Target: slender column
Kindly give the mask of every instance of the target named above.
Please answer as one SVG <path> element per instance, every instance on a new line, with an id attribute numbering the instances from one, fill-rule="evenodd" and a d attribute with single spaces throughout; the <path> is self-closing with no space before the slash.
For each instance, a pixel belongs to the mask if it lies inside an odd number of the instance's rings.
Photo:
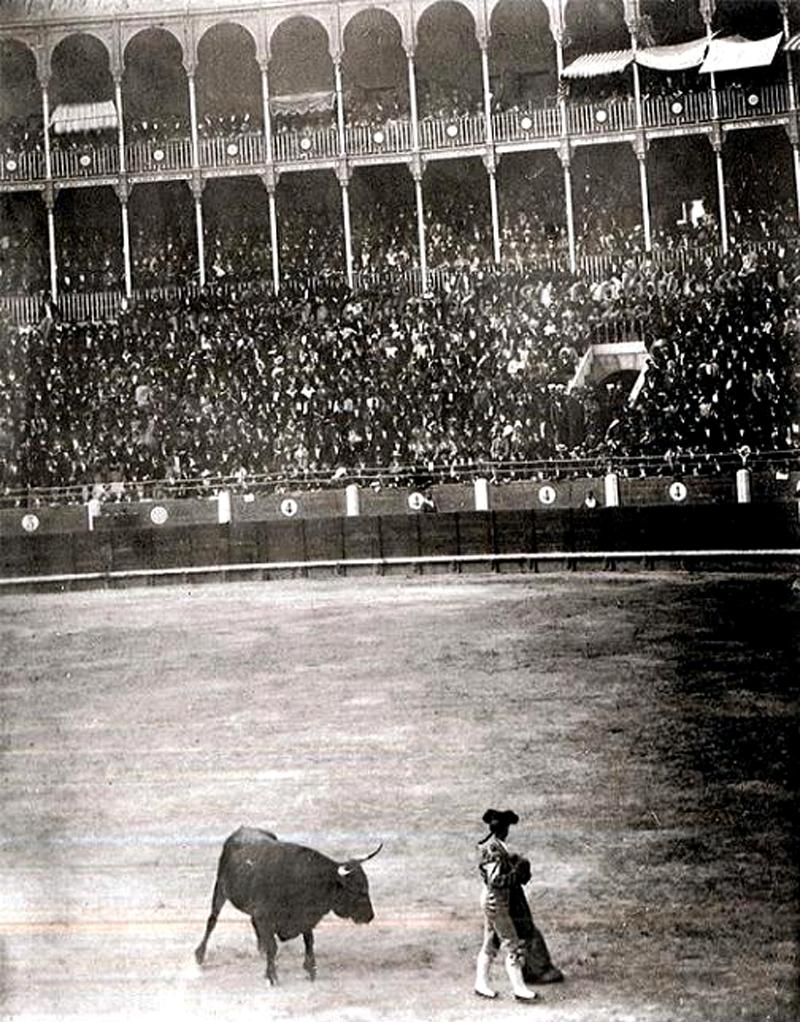
<path id="1" fill-rule="evenodd" d="M 568 137 L 568 123 L 566 101 L 562 79 L 564 66 L 563 43 L 563 36 L 560 32 L 555 35 L 556 51 L 556 66 L 558 82 L 558 89 L 557 87 L 562 137 Z"/>
<path id="2" fill-rule="evenodd" d="M 561 146 L 558 154 L 563 168 L 565 208 L 570 269 L 573 274 L 577 268 L 577 260 L 574 213 L 571 166 L 571 150 L 569 142 L 569 129 L 566 102 L 566 98 L 562 86 L 562 79 L 564 63 L 563 54 L 563 36 L 560 31 L 554 34 L 556 46 L 556 63 L 558 82 L 559 107 L 561 126 Z"/>
<path id="3" fill-rule="evenodd" d="M 559 154 L 563 170 L 567 232 L 570 267 L 571 272 L 575 272 L 577 268 L 577 258 L 574 213 L 571 168 L 571 153 L 567 139 L 563 141 Z"/>
<path id="4" fill-rule="evenodd" d="M 411 170 L 414 180 L 420 272 L 423 291 L 427 290 L 428 269 L 427 263 L 425 217 L 422 184 L 422 175 L 423 171 L 420 153 L 419 120 L 417 102 L 415 66 L 413 49 L 406 47 L 411 120 L 413 156 L 411 166 Z"/>
<path id="5" fill-rule="evenodd" d="M 649 196 L 646 158 L 647 142 L 644 134 L 643 121 L 643 115 L 639 68 L 636 61 L 637 47 L 637 37 L 633 31 L 631 36 L 634 59 L 632 65 L 636 115 L 637 143 L 635 148 L 638 164 L 645 249 L 649 253 L 652 249 Z"/>
<path id="6" fill-rule="evenodd" d="M 263 133 L 265 149 L 265 162 L 270 165 L 273 161 L 272 130 L 268 73 L 268 67 L 267 63 L 260 64 L 261 76 L 262 107 L 263 123 Z"/>
<path id="7" fill-rule="evenodd" d="M 496 264 L 500 264 L 502 256 L 499 217 L 498 198 L 496 176 L 496 168 L 492 168 L 488 172 L 491 217 L 493 248 L 493 259 Z"/>
<path id="8" fill-rule="evenodd" d="M 485 161 L 488 174 L 494 262 L 499 264 L 501 260 L 501 246 L 496 175 L 496 159 L 494 149 L 493 135 L 491 91 L 487 42 L 479 40 L 481 56 L 485 129 L 485 136 L 487 151 Z"/>
<path id="9" fill-rule="evenodd" d="M 351 224 L 349 193 L 349 188 L 346 180 L 340 180 L 341 188 L 343 222 L 345 249 L 345 257 L 346 275 L 348 287 L 352 289 L 354 284 L 353 263 L 352 233 Z"/>
<path id="10" fill-rule="evenodd" d="M 785 55 L 787 74 L 787 81 L 790 105 L 790 109 L 794 112 L 797 111 L 797 97 L 793 63 L 790 51 L 786 50 Z M 779 4 L 782 16 L 782 21 L 784 41 L 786 44 L 790 37 L 790 30 L 788 14 L 788 5 L 786 0 L 779 0 Z"/>
<path id="11" fill-rule="evenodd" d="M 419 254 L 420 258 L 420 272 L 423 291 L 427 290 L 428 272 L 426 246 L 426 233 L 424 203 L 422 185 L 422 172 L 420 167 L 414 174 L 416 209 Z"/>
<path id="12" fill-rule="evenodd" d="M 642 212 L 642 219 L 646 252 L 652 252 L 651 218 L 650 210 L 646 155 L 645 150 L 636 153 L 639 175 Z"/>
<path id="13" fill-rule="evenodd" d="M 278 244 L 278 229 L 275 186 L 273 186 L 268 190 L 269 208 L 270 234 L 270 246 L 272 265 L 273 291 L 277 296 L 280 288 L 280 256 Z"/>
<path id="14" fill-rule="evenodd" d="M 337 57 L 334 61 L 337 124 L 339 144 L 339 167 L 337 171 L 341 189 L 343 223 L 345 250 L 345 265 L 348 287 L 353 288 L 353 261 L 352 238 L 349 192 L 349 176 L 346 158 L 347 153 L 344 104 L 341 65 L 341 60 Z"/>
<path id="15" fill-rule="evenodd" d="M 50 139 L 50 126 L 49 128 L 50 114 L 48 83 L 48 79 L 40 79 L 42 98 L 43 131 L 45 163 L 45 176 L 48 181 L 52 180 L 52 163 Z"/>
<path id="16" fill-rule="evenodd" d="M 722 137 L 718 139 L 712 139 L 712 145 L 714 149 L 716 170 L 721 245 L 723 254 L 727 254 L 729 250 L 729 245 L 724 167 L 722 153 Z"/>
<path id="17" fill-rule="evenodd" d="M 132 294 L 132 273 L 129 222 L 128 202 L 127 197 L 123 197 L 121 201 L 121 218 L 124 272 L 125 293 L 127 298 L 130 298 Z"/>
<path id="18" fill-rule="evenodd" d="M 788 49 L 785 54 L 789 100 L 791 114 L 789 132 L 792 150 L 797 216 L 800 221 L 800 153 L 798 149 L 798 120 L 796 83 L 792 55 Z M 780 0 L 779 4 L 782 16 L 784 41 L 788 41 L 790 37 L 790 31 L 788 15 L 788 3 L 784 0 Z"/>
<path id="19" fill-rule="evenodd" d="M 199 280 L 200 287 L 204 287 L 206 283 L 205 252 L 202 201 L 202 182 L 198 181 L 192 181 L 191 186 L 194 201 Z"/>
<path id="20" fill-rule="evenodd" d="M 798 220 L 800 220 L 800 152 L 797 143 L 792 143 L 792 153 L 794 173 L 796 204 L 798 215 Z"/>
<path id="21" fill-rule="evenodd" d="M 187 75 L 189 98 L 190 116 L 190 124 L 192 155 L 192 166 L 194 170 L 199 170 L 199 144 L 197 120 L 197 106 L 196 99 L 195 78 L 193 72 L 189 72 Z"/>
<path id="22" fill-rule="evenodd" d="M 715 155 L 715 159 L 721 246 L 723 254 L 727 254 L 729 249 L 724 170 L 722 151 L 723 138 L 719 122 L 719 105 L 715 72 L 711 72 L 709 76 L 713 125 L 710 141 Z M 710 44 L 713 35 L 712 24 L 714 9 L 714 3 L 703 2 L 701 6 L 701 11 L 705 24 L 707 38 Z"/>
<path id="23" fill-rule="evenodd" d="M 334 63 L 335 86 L 337 115 L 337 123 L 339 142 L 339 154 L 341 159 L 346 158 L 346 140 L 342 81 L 341 66 L 341 62 L 338 58 Z"/>
<path id="24" fill-rule="evenodd" d="M 493 134 L 491 93 L 488 54 L 488 46 L 486 42 L 481 42 L 480 46 L 482 71 L 483 93 L 485 125 L 485 134 L 487 147 L 493 147 Z"/>
<path id="25" fill-rule="evenodd" d="M 123 105 L 121 85 L 121 77 L 116 75 L 114 79 L 115 91 L 115 98 L 118 121 L 118 138 L 119 160 L 119 174 L 126 174 L 125 146 L 125 138 L 123 118 Z"/>
<path id="26" fill-rule="evenodd" d="M 265 61 L 260 64 L 263 124 L 263 132 L 267 173 L 265 179 L 268 197 L 270 248 L 273 293 L 278 295 L 280 287 L 280 255 L 278 247 L 278 233 L 276 191 L 276 181 L 274 171 L 274 157 L 268 71 L 268 63 Z"/>
<path id="27" fill-rule="evenodd" d="M 45 197 L 47 215 L 48 245 L 50 276 L 50 291 L 52 302 L 56 303 L 58 296 L 57 267 L 57 259 L 54 214 L 54 196 L 50 185 L 48 185 Z"/>
<path id="28" fill-rule="evenodd" d="M 420 147 L 419 132 L 419 122 L 417 100 L 416 81 L 414 55 L 413 49 L 407 49 L 407 64 L 409 96 L 412 136 L 412 148 L 414 152 L 418 152 Z"/>

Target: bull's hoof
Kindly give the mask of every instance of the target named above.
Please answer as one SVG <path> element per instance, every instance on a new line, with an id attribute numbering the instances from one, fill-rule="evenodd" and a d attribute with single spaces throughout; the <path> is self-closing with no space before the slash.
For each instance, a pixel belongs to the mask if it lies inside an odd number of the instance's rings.
<path id="1" fill-rule="evenodd" d="M 564 976 L 562 972 L 554 966 L 552 966 L 544 972 L 537 976 L 532 977 L 529 981 L 535 984 L 550 984 L 563 982 Z"/>
<path id="2" fill-rule="evenodd" d="M 205 951 L 202 947 L 198 947 L 193 954 L 198 965 L 202 965 L 204 961 Z"/>

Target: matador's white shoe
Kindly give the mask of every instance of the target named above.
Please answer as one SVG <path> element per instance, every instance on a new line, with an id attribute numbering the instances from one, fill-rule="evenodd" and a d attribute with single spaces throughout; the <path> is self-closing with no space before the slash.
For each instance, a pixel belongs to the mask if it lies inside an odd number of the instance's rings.
<path id="1" fill-rule="evenodd" d="M 514 960 L 509 956 L 506 960 L 506 969 L 511 982 L 512 990 L 516 999 L 523 1002 L 531 1002 L 537 1000 L 538 996 L 537 992 L 530 989 L 526 984 L 523 977 L 521 962 Z"/>
<path id="2" fill-rule="evenodd" d="M 490 999 L 497 998 L 497 992 L 491 988 L 489 981 L 489 974 L 493 959 L 483 951 L 478 954 L 475 985 L 475 993 L 479 996 Z"/>

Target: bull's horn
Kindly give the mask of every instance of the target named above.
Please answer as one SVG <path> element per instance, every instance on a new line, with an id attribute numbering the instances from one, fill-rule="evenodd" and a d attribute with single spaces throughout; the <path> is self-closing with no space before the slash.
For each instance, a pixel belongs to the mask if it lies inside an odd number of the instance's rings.
<path id="1" fill-rule="evenodd" d="M 383 844 L 380 842 L 376 849 L 372 852 L 362 857 L 357 857 L 350 861 L 361 863 L 359 862 L 364 862 L 374 857 L 382 850 Z"/>
<path id="2" fill-rule="evenodd" d="M 383 847 L 381 842 L 376 849 L 367 855 L 360 857 L 355 857 L 347 862 L 339 865 L 337 871 L 340 877 L 345 877 L 353 871 L 355 865 L 369 860 L 377 855 Z"/>

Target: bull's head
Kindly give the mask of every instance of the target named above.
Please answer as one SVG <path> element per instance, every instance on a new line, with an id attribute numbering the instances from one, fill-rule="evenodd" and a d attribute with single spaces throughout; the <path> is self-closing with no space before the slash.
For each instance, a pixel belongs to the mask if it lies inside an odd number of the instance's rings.
<path id="1" fill-rule="evenodd" d="M 349 918 L 358 923 L 370 923 L 375 916 L 369 895 L 368 881 L 361 864 L 377 855 L 383 847 L 381 843 L 371 854 L 348 860 L 337 867 L 337 884 L 332 907 L 335 914 L 343 918 Z"/>

